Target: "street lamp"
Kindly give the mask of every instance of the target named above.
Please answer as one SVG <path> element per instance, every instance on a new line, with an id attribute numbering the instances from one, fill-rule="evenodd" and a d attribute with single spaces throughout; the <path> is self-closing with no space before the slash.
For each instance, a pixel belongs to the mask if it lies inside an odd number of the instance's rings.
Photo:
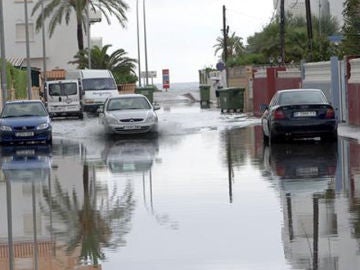
<path id="1" fill-rule="evenodd" d="M 2 105 L 4 106 L 5 103 L 7 98 L 7 86 L 6 71 L 6 67 L 5 48 L 4 27 L 3 10 L 3 5 L 2 0 L 0 0 L 0 36 L 1 44 L 0 42 L 1 50 L 1 57 L 2 61 L 1 66 L 1 79 L 2 99 Z"/>
<path id="2" fill-rule="evenodd" d="M 46 71 L 47 70 L 46 63 L 46 46 L 45 41 L 45 26 L 44 5 L 44 1 L 46 0 L 42 0 L 41 3 L 41 7 L 42 25 L 42 37 L 43 55 L 43 77 L 44 83 L 43 81 L 44 85 L 47 80 L 47 76 Z"/>
<path id="3" fill-rule="evenodd" d="M 146 82 L 146 86 L 148 86 L 148 71 L 147 54 L 147 46 L 146 29 L 146 23 L 145 6 L 145 0 L 143 0 L 143 12 L 144 28 L 144 38 L 145 54 L 145 70 Z"/>
<path id="4" fill-rule="evenodd" d="M 25 17 L 25 28 L 26 44 L 26 48 L 27 66 L 27 85 L 28 99 L 32 99 L 31 86 L 32 88 L 31 75 L 30 56 L 29 38 L 28 15 L 27 1 L 24 1 Z"/>
<path id="5" fill-rule="evenodd" d="M 91 69 L 91 47 L 90 49 L 91 44 L 90 29 L 90 1 L 87 1 L 86 11 L 87 15 L 87 34 L 88 52 L 88 68 Z"/>
<path id="6" fill-rule="evenodd" d="M 140 48 L 139 31 L 139 19 L 138 12 L 139 14 L 138 5 L 138 0 L 136 2 L 136 11 L 137 27 L 137 42 L 138 58 L 138 73 L 139 83 L 139 87 L 141 87 L 141 69 L 140 52 Z"/>

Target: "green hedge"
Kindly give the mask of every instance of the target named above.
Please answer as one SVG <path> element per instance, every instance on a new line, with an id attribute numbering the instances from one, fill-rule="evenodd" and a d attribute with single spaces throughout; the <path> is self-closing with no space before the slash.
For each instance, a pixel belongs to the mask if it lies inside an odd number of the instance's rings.
<path id="1" fill-rule="evenodd" d="M 27 72 L 16 68 L 9 63 L 7 63 L 6 68 L 7 84 L 8 94 L 10 91 L 8 90 L 15 89 L 15 97 L 18 99 L 22 99 L 27 97 Z M 2 59 L 0 59 L 0 73 L 2 67 L 1 63 Z M 9 93 L 8 95 L 9 98 Z"/>

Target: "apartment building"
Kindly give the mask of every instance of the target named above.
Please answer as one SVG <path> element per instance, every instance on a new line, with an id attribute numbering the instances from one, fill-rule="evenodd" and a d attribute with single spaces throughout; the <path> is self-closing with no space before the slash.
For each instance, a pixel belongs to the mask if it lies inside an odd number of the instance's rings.
<path id="1" fill-rule="evenodd" d="M 26 56 L 25 13 L 25 5 L 24 0 L 7 0 L 3 2 L 3 11 L 5 34 L 5 48 L 6 58 L 16 65 L 21 66 L 26 66 Z M 47 70 L 58 69 L 69 69 L 74 68 L 74 65 L 68 63 L 78 51 L 76 25 L 75 15 L 73 16 L 67 26 L 64 19 L 61 25 L 57 26 L 50 39 L 48 29 L 49 18 L 45 23 L 45 36 L 46 66 Z M 38 68 L 41 72 L 43 69 L 43 39 L 42 30 L 36 31 L 35 26 L 37 17 L 41 14 L 41 9 L 32 16 L 32 11 L 34 6 L 38 0 L 27 0 L 29 37 L 30 61 L 32 68 Z M 87 41 L 87 36 L 84 32 L 84 42 L 86 47 Z"/>

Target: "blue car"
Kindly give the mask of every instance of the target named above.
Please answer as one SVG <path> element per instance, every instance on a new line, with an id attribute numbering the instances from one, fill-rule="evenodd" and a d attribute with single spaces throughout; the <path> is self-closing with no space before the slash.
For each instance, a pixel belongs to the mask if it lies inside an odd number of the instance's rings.
<path id="1" fill-rule="evenodd" d="M 2 144 L 11 143 L 36 142 L 45 142 L 51 145 L 52 141 L 52 129 L 50 117 L 42 101 L 38 100 L 17 100 L 15 101 L 10 101 L 6 102 L 0 117 L 0 141 Z"/>

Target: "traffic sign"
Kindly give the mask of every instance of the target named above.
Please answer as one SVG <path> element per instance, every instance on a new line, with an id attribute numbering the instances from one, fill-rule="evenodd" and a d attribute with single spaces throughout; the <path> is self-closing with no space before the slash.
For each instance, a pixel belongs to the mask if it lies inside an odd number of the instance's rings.
<path id="1" fill-rule="evenodd" d="M 163 88 L 166 89 L 170 88 L 169 70 L 170 69 L 164 69 L 162 70 L 163 84 Z"/>

